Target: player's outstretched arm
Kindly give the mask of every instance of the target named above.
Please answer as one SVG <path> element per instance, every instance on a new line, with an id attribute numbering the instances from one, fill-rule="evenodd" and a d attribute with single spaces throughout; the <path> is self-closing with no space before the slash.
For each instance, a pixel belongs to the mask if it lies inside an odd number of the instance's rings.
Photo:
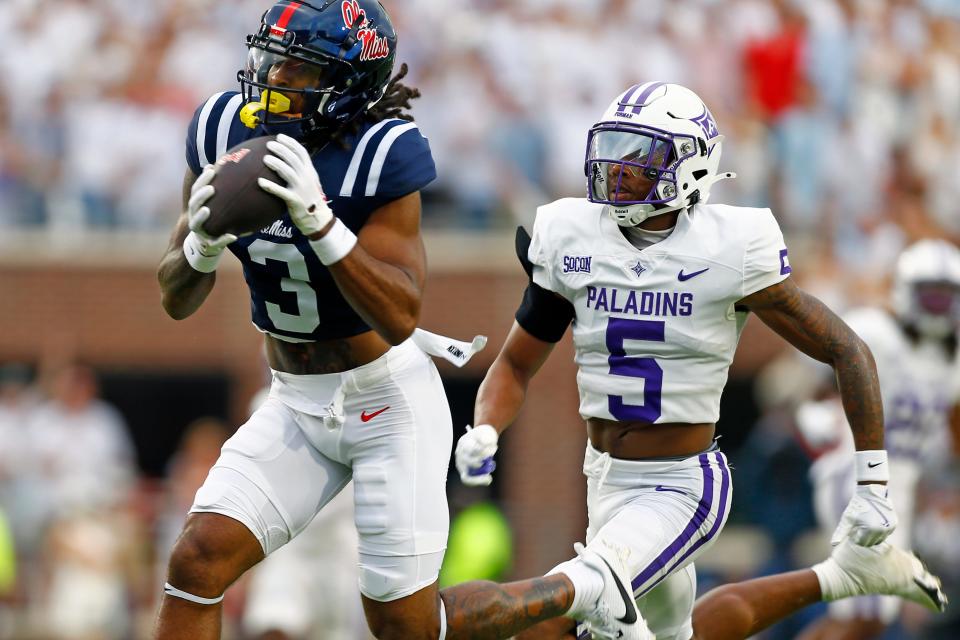
<path id="1" fill-rule="evenodd" d="M 199 308 L 215 284 L 215 268 L 221 252 L 236 237 L 206 238 L 207 242 L 186 243 L 188 237 L 200 239 L 199 235 L 191 230 L 191 218 L 195 226 L 201 225 L 209 211 L 204 205 L 213 193 L 213 187 L 208 184 L 212 178 L 212 171 L 205 171 L 199 178 L 188 167 L 183 180 L 183 211 L 172 233 L 168 247 L 158 267 L 158 280 L 160 284 L 163 308 L 173 318 L 179 320 L 188 317 Z M 193 264 L 187 259 L 186 251 L 192 251 L 194 255 Z"/>
<path id="2" fill-rule="evenodd" d="M 505 430 L 515 419 L 525 399 L 526 391 L 530 381 L 546 360 L 556 343 L 543 341 L 533 336 L 515 321 L 500 352 L 487 372 L 479 388 L 475 405 L 474 418 L 475 424 L 490 424 L 499 432 Z"/>
<path id="3" fill-rule="evenodd" d="M 455 451 L 455 463 L 463 483 L 469 486 L 490 485 L 495 465 L 494 456 L 497 450 L 499 434 L 513 422 L 524 401 L 529 382 L 552 351 L 554 343 L 541 340 L 533 336 L 515 321 L 502 349 L 489 369 L 478 391 L 474 415 L 474 427 L 467 426 L 466 432 L 459 438 Z"/>
<path id="4" fill-rule="evenodd" d="M 837 545 L 847 536 L 857 544 L 868 546 L 881 542 L 893 532 L 898 520 L 885 485 L 890 477 L 883 435 L 883 412 L 876 366 L 869 348 L 848 325 L 816 298 L 804 292 L 789 279 L 761 290 L 740 301 L 753 311 L 770 327 L 805 354 L 833 366 L 846 416 L 853 433 L 856 447 L 855 464 L 856 492 L 844 512 L 831 541 Z"/>
<path id="5" fill-rule="evenodd" d="M 875 362 L 868 347 L 847 324 L 818 299 L 800 289 L 790 277 L 779 283 L 761 290 L 741 300 L 739 304 L 746 306 L 778 334 L 807 355 L 832 366 L 835 372 L 845 412 L 853 433 L 857 450 L 878 450 L 883 448 L 883 414 L 879 383 Z"/>

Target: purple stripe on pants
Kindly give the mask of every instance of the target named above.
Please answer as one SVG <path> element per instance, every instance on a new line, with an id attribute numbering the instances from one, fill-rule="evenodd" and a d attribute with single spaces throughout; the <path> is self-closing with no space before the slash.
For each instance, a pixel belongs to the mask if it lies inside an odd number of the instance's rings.
<path id="1" fill-rule="evenodd" d="M 663 82 L 653 82 L 637 97 L 636 101 L 638 104 L 632 108 L 632 113 L 639 114 L 646 101 L 655 90 L 667 84 Z"/>
<path id="2" fill-rule="evenodd" d="M 708 533 L 692 545 L 670 568 L 658 581 L 646 589 L 644 593 L 648 592 L 668 575 L 672 573 L 682 562 L 707 542 L 713 539 L 723 524 L 726 514 L 727 496 L 730 483 L 729 470 L 721 454 L 718 452 L 714 454 L 721 472 L 721 482 L 720 497 L 716 519 Z"/>
<path id="3" fill-rule="evenodd" d="M 674 541 L 632 581 L 632 587 L 635 591 L 661 570 L 677 555 L 706 520 L 712 510 L 713 502 L 713 471 L 707 454 L 700 454 L 699 459 L 703 475 L 703 494 L 692 518 L 686 527 Z"/>

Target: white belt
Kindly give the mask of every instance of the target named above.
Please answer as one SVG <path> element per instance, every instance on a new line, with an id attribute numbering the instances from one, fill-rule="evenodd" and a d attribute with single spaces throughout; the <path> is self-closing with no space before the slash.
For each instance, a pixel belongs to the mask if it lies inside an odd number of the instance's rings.
<path id="1" fill-rule="evenodd" d="M 442 358 L 458 367 L 464 366 L 474 354 L 485 348 L 487 337 L 481 335 L 475 336 L 471 342 L 462 341 L 436 334 L 417 328 L 412 334 L 411 339 L 421 350 L 433 356 Z"/>

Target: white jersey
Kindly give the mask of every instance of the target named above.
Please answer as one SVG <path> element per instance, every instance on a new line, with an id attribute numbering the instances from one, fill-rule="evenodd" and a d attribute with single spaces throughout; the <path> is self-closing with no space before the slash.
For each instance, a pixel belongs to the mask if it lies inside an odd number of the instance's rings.
<path id="1" fill-rule="evenodd" d="M 919 462 L 933 462 L 950 448 L 949 435 L 950 410 L 960 401 L 960 371 L 957 366 L 957 354 L 948 354 L 941 344 L 925 340 L 911 341 L 890 313 L 877 309 L 861 309 L 849 314 L 845 319 L 871 349 L 877 364 L 885 418 L 885 445 L 891 455 L 913 458 Z"/>
<path id="2" fill-rule="evenodd" d="M 924 340 L 914 341 L 907 335 L 893 316 L 884 310 L 873 308 L 861 308 L 849 312 L 844 319 L 869 347 L 876 361 L 882 397 L 885 423 L 885 446 L 891 456 L 905 459 L 922 464 L 935 464 L 950 449 L 949 432 L 950 411 L 960 400 L 960 369 L 957 364 L 959 354 L 948 354 L 941 343 Z M 844 428 L 845 449 L 852 450 L 852 438 L 847 435 L 850 429 Z"/>
<path id="3" fill-rule="evenodd" d="M 790 272 L 783 236 L 770 210 L 703 203 L 679 215 L 675 229 L 666 239 L 640 250 L 631 245 L 601 205 L 573 198 L 559 200 L 538 209 L 529 252 L 535 283 L 568 299 L 575 309 L 574 332 L 581 416 L 626 421 L 702 423 L 717 422 L 722 391 L 747 314 L 734 308 L 737 300 L 785 279 Z"/>
<path id="4" fill-rule="evenodd" d="M 925 468 L 936 467 L 950 456 L 949 411 L 960 399 L 960 379 L 956 362 L 940 345 L 926 341 L 915 342 L 906 334 L 893 316 L 881 309 L 861 308 L 850 312 L 843 318 L 867 344 L 876 360 L 884 413 L 885 445 L 890 457 L 889 496 L 895 507 L 899 522 L 889 541 L 903 548 L 912 548 L 917 483 Z M 819 524 L 828 534 L 835 528 L 855 489 L 854 464 L 854 441 L 839 398 L 832 397 L 824 401 L 806 403 L 797 410 L 797 425 L 811 448 L 833 447 L 815 459 L 810 471 L 814 489 L 814 505 Z M 850 598 L 829 604 L 830 615 L 837 619 L 864 618 L 891 623 L 898 614 L 901 602 L 898 598 Z"/>

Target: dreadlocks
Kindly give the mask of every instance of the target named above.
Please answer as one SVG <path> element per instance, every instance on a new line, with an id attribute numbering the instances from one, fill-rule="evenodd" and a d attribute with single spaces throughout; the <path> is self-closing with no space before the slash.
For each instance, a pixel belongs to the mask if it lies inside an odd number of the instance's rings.
<path id="1" fill-rule="evenodd" d="M 369 121 L 376 122 L 390 118 L 398 118 L 409 121 L 414 121 L 413 115 L 405 111 L 411 109 L 410 101 L 421 96 L 419 89 L 407 86 L 400 82 L 408 73 L 408 67 L 406 63 L 402 63 L 400 69 L 397 74 L 393 76 L 386 86 L 383 97 L 366 113 L 366 117 Z"/>
<path id="2" fill-rule="evenodd" d="M 414 121 L 413 115 L 408 112 L 411 108 L 410 101 L 421 96 L 419 89 L 405 85 L 400 81 L 408 74 L 408 67 L 407 63 L 402 63 L 398 72 L 391 78 L 386 87 L 382 98 L 373 106 L 358 117 L 342 126 L 330 135 L 330 139 L 343 148 L 347 148 L 346 137 L 357 133 L 362 123 L 375 123 L 386 119 L 397 118 L 409 121 Z"/>

